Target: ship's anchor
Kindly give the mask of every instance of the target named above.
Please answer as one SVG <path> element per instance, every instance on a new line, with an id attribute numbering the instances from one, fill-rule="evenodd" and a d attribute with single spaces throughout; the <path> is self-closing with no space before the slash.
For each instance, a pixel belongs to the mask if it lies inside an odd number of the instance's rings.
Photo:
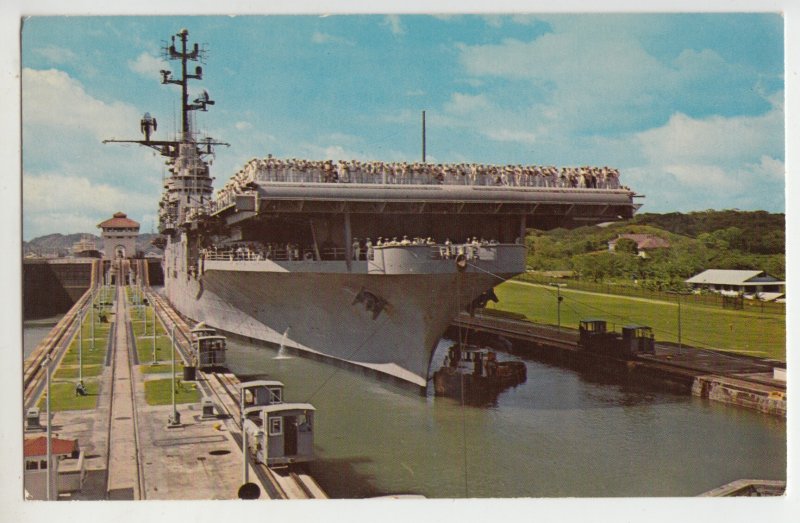
<path id="1" fill-rule="evenodd" d="M 362 287 L 352 303 L 353 306 L 357 303 L 364 303 L 366 311 L 372 312 L 372 319 L 375 320 L 380 314 L 387 304 L 387 301 L 373 293 L 368 291 Z"/>

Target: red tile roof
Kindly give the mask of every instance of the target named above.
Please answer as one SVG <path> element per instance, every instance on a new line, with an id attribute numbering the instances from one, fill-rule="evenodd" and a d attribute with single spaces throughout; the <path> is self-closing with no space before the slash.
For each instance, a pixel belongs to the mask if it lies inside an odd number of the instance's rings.
<path id="1" fill-rule="evenodd" d="M 617 238 L 610 241 L 609 245 L 615 246 L 619 239 L 625 238 L 630 239 L 636 242 L 639 250 L 659 248 L 666 248 L 670 247 L 669 241 L 653 235 L 647 234 L 620 234 Z"/>
<path id="2" fill-rule="evenodd" d="M 140 224 L 137 222 L 128 218 L 126 214 L 122 212 L 118 212 L 114 214 L 112 218 L 102 222 L 97 226 L 100 228 L 139 228 Z"/>
<path id="3" fill-rule="evenodd" d="M 47 441 L 46 435 L 33 438 L 26 438 L 24 441 L 24 456 L 28 457 L 35 456 L 45 456 L 47 453 L 46 445 Z M 79 448 L 77 440 L 62 439 L 53 437 L 51 440 L 51 451 L 53 455 L 70 454 Z"/>

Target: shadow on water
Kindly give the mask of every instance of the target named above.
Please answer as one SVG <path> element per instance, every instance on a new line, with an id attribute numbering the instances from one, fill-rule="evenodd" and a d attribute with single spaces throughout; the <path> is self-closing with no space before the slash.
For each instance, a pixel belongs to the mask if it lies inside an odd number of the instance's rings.
<path id="1" fill-rule="evenodd" d="M 305 465 L 309 472 L 332 499 L 356 499 L 374 497 L 391 494 L 376 487 L 376 479 L 374 475 L 358 472 L 356 466 L 374 463 L 374 460 L 364 456 L 333 459 L 327 459 L 321 458 Z"/>
<path id="2" fill-rule="evenodd" d="M 694 495 L 739 477 L 784 478 L 785 474 L 785 422 L 776 422 L 754 413 L 713 405 L 690 396 L 661 391 L 656 388 L 545 362 L 520 354 L 509 356 L 526 363 L 527 381 L 500 393 L 496 400 L 479 407 L 461 407 L 456 399 L 433 396 L 432 383 L 424 396 L 356 372 L 304 358 L 273 360 L 276 350 L 230 341 L 229 366 L 243 381 L 267 377 L 285 382 L 290 401 L 308 401 L 317 407 L 316 461 L 306 467 L 332 498 L 357 499 L 396 494 L 420 494 L 430 497 L 655 496 Z M 432 362 L 432 371 L 440 367 L 448 346 L 444 339 Z M 466 477 L 471 485 L 465 495 Z"/>
<path id="3" fill-rule="evenodd" d="M 691 401 L 685 394 L 677 394 L 673 389 L 657 382 L 648 383 L 626 381 L 622 376 L 608 371 L 567 366 L 537 357 L 519 345 L 509 342 L 501 346 L 489 343 L 480 343 L 496 351 L 499 360 L 517 360 L 525 363 L 527 372 L 526 381 L 501 390 L 498 394 L 463 403 L 468 408 L 496 409 L 511 406 L 535 409 L 560 410 L 591 409 L 678 404 Z M 456 342 L 443 337 L 432 360 L 432 371 L 442 365 L 446 348 Z M 458 407 L 462 403 L 458 397 L 434 397 L 435 401 Z M 584 390 L 584 395 L 570 394 L 577 386 Z M 433 397 L 430 383 L 428 396 Z"/>

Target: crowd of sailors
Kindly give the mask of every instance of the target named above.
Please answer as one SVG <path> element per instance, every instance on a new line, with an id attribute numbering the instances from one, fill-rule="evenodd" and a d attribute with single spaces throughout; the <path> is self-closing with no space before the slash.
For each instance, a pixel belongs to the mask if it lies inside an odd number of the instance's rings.
<path id="1" fill-rule="evenodd" d="M 498 186 L 556 188 L 613 189 L 625 188 L 619 184 L 619 170 L 605 166 L 562 167 L 533 165 L 492 165 L 472 163 L 444 164 L 342 160 L 336 162 L 329 160 L 278 159 L 270 155 L 263 159 L 253 158 L 218 191 L 218 201 L 229 204 L 235 194 L 255 189 L 256 182 L 358 183 L 424 185 L 428 184 Z"/>
<path id="2" fill-rule="evenodd" d="M 345 259 L 345 249 L 326 246 L 319 251 L 314 248 L 291 242 L 285 243 L 267 243 L 250 241 L 231 244 L 220 248 L 215 246 L 201 249 L 201 256 L 208 260 L 250 261 L 277 260 L 282 261 L 314 261 L 320 259 Z M 470 259 L 480 259 L 480 250 L 499 245 L 496 240 L 473 237 L 462 243 L 454 243 L 448 237 L 442 245 L 429 238 L 403 236 L 401 240 L 396 237 L 379 237 L 374 241 L 370 238 L 363 239 L 353 238 L 350 253 L 352 261 L 374 260 L 375 248 L 403 246 L 428 246 L 435 258 L 448 259 L 463 255 Z"/>

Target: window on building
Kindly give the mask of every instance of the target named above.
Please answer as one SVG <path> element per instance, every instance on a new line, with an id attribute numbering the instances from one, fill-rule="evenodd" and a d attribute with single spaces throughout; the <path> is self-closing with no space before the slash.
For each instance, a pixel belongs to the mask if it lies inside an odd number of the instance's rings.
<path id="1" fill-rule="evenodd" d="M 39 468 L 38 464 L 39 465 L 37 461 L 26 461 L 26 470 L 38 470 Z"/>
<path id="2" fill-rule="evenodd" d="M 271 388 L 269 389 L 270 395 L 270 403 L 274 404 L 281 403 L 282 401 L 282 390 L 279 388 Z"/>
<path id="3" fill-rule="evenodd" d="M 269 425 L 269 436 L 275 436 L 282 435 L 283 418 L 279 417 L 271 417 Z"/>
<path id="4" fill-rule="evenodd" d="M 47 460 L 40 460 L 40 464 L 39 468 L 43 470 L 47 469 Z"/>

